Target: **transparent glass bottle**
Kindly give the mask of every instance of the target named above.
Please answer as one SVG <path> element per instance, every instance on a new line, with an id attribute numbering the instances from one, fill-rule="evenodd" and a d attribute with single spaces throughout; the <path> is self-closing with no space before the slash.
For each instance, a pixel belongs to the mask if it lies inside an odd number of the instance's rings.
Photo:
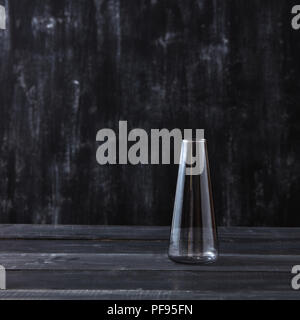
<path id="1" fill-rule="evenodd" d="M 174 207 L 169 249 L 169 258 L 177 262 L 195 264 L 210 263 L 216 261 L 218 255 L 217 244 L 217 234 L 215 222 L 209 167 L 207 151 L 207 144 L 205 139 L 194 141 L 183 140 L 182 144 L 176 193 Z"/>

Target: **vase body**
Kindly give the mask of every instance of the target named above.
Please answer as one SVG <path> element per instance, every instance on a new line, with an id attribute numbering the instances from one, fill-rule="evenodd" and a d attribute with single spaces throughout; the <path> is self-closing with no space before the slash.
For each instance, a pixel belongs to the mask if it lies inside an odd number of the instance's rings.
<path id="1" fill-rule="evenodd" d="M 215 262 L 218 256 L 217 241 L 217 233 L 214 214 L 213 202 L 207 151 L 207 144 L 205 139 L 197 141 L 193 141 L 183 140 L 181 150 L 180 160 L 173 214 L 173 218 L 170 238 L 169 253 L 169 258 L 177 262 L 195 264 L 202 264 Z"/>

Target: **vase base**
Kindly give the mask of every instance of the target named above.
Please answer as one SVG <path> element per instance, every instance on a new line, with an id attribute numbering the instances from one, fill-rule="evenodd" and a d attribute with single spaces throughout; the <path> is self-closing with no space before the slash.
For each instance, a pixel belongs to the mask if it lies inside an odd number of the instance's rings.
<path id="1" fill-rule="evenodd" d="M 208 264 L 215 263 L 217 260 L 218 256 L 215 254 L 210 254 L 212 255 L 198 256 L 189 257 L 187 256 L 175 256 L 169 255 L 169 258 L 173 261 L 177 263 L 188 264 L 197 264 L 199 265 L 204 264 Z"/>

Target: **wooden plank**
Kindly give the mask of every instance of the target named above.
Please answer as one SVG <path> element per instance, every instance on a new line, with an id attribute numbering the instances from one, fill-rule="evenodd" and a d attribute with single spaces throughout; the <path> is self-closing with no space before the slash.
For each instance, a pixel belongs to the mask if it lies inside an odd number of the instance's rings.
<path id="1" fill-rule="evenodd" d="M 99 240 L 107 239 L 116 240 L 130 239 L 137 240 L 168 240 L 170 228 L 157 226 L 153 227 L 143 226 L 86 226 L 46 225 L 0 225 L 0 239 L 56 239 Z M 220 238 L 225 239 L 283 239 L 289 239 L 293 240 L 300 239 L 300 228 L 258 228 L 236 227 L 219 227 L 218 231 Z"/>
<path id="2" fill-rule="evenodd" d="M 287 239 L 283 238 L 263 239 L 258 238 L 244 239 L 231 239 L 220 237 L 219 242 L 219 250 L 221 253 L 232 254 L 251 254 L 274 255 L 300 255 L 300 239 Z"/>
<path id="3" fill-rule="evenodd" d="M 0 242 L 0 253 L 167 253 L 169 241 L 165 240 L 121 240 L 48 240 L 2 240 Z M 221 237 L 219 243 L 219 249 L 222 254 L 263 254 L 295 255 L 300 254 L 300 239 L 281 239 L 277 238 L 271 239 L 225 239 Z"/>
<path id="4" fill-rule="evenodd" d="M 0 253 L 74 253 L 127 253 L 166 253 L 168 248 L 168 242 L 164 240 L 153 241 L 137 240 L 112 241 L 98 240 L 0 240 Z"/>
<path id="5" fill-rule="evenodd" d="M 288 239 L 300 239 L 300 228 L 281 228 L 259 227 L 252 227 L 254 228 L 246 227 L 219 227 L 218 230 L 223 238 L 246 239 L 279 239 L 283 238 Z"/>
<path id="6" fill-rule="evenodd" d="M 168 259 L 167 254 L 71 254 L 27 254 L 0 254 L 0 263 L 8 270 L 105 270 L 191 270 L 195 272 L 212 271 L 221 271 L 234 272 L 238 271 L 249 272 L 255 271 L 274 272 L 290 272 L 293 265 L 300 264 L 300 256 L 288 255 L 221 255 L 217 263 L 209 265 L 188 265 L 175 263 Z"/>
<path id="7" fill-rule="evenodd" d="M 55 290 L 159 290 L 166 290 L 209 291 L 213 293 L 223 292 L 227 292 L 231 293 L 236 292 L 245 293 L 253 291 L 282 291 L 282 294 L 292 292 L 291 283 L 291 274 L 287 272 L 226 272 L 222 271 L 216 272 L 199 272 L 184 270 L 174 271 L 176 270 L 124 270 L 90 271 L 80 270 L 76 271 L 64 270 L 19 270 L 7 272 L 7 289 L 12 290 L 34 290 L 38 289 Z"/>
<path id="8" fill-rule="evenodd" d="M 126 239 L 159 240 L 168 239 L 169 235 L 169 227 L 151 227 L 129 226 L 80 226 L 72 225 L 73 226 L 60 225 L 0 225 L 0 239 L 53 239 L 86 240 L 103 240 L 108 239 L 121 240 Z"/>
<path id="9" fill-rule="evenodd" d="M 6 291 L 0 291 L 0 299 L 3 300 L 80 300 L 161 300 L 238 300 L 255 300 L 259 299 L 268 300 L 300 300 L 300 296 L 299 292 L 293 291 L 281 293 L 283 291 L 234 291 L 236 292 L 219 291 L 215 292 L 194 290 L 195 291 L 181 290 L 8 290 Z"/>

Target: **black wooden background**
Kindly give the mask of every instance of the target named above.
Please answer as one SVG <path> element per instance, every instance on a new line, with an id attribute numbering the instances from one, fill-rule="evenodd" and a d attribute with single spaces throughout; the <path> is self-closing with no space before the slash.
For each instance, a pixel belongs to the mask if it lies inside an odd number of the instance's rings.
<path id="1" fill-rule="evenodd" d="M 143 128 L 148 131 L 152 128 L 205 128 L 208 141 L 217 221 L 219 225 L 264 226 L 300 226 L 299 203 L 299 135 L 298 124 L 300 96 L 300 32 L 291 29 L 291 9 L 298 1 L 180 0 L 2 0 L 8 11 L 8 28 L 0 34 L 0 223 L 100 224 L 169 225 L 171 220 L 177 173 L 177 166 L 98 166 L 95 156 L 98 145 L 95 139 L 97 131 L 105 127 L 117 130 L 119 120 L 127 120 L 130 128 Z"/>

